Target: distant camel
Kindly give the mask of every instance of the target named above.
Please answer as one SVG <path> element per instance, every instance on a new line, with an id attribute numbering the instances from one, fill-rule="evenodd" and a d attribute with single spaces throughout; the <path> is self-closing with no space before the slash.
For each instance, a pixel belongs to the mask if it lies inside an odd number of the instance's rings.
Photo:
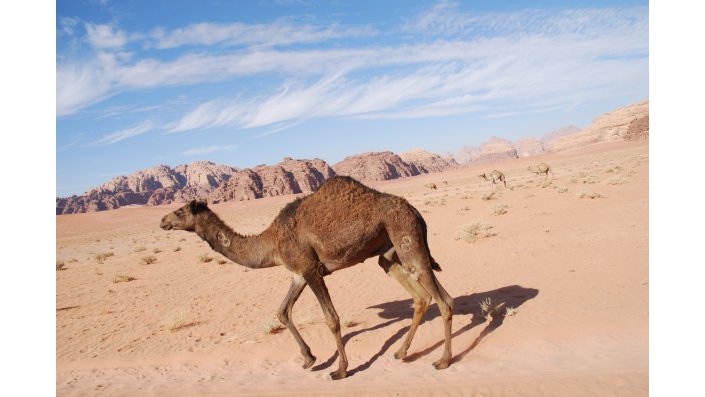
<path id="1" fill-rule="evenodd" d="M 284 207 L 268 228 L 258 235 L 244 236 L 234 231 L 209 209 L 206 202 L 194 200 L 163 218 L 160 226 L 166 230 L 176 229 L 194 232 L 209 244 L 211 248 L 239 264 L 251 268 L 264 268 L 282 265 L 294 274 L 290 288 L 277 313 L 280 321 L 288 328 L 299 345 L 306 369 L 312 366 L 316 359 L 300 335 L 290 317 L 293 305 L 308 284 L 321 305 L 327 323 L 336 341 L 339 358 L 338 370 L 329 374 L 333 380 L 347 377 L 347 358 L 341 336 L 339 319 L 324 281 L 324 277 L 334 272 L 362 262 L 371 257 L 379 256 L 378 262 L 385 272 L 397 280 L 413 297 L 414 313 L 407 337 L 394 355 L 396 359 L 404 358 L 419 324 L 433 298 L 437 303 L 444 322 L 445 336 L 445 347 L 441 358 L 433 364 L 437 370 L 450 366 L 453 300 L 433 274 L 433 270 L 440 271 L 440 267 L 430 254 L 427 238 L 427 226 L 420 213 L 406 200 L 400 197 L 376 191 L 349 177 L 337 176 L 327 180 L 311 195 L 297 199 Z"/>
<path id="2" fill-rule="evenodd" d="M 498 180 L 504 183 L 505 188 L 506 184 L 505 175 L 501 172 L 497 170 L 494 170 L 488 175 L 484 173 L 479 175 L 478 176 L 488 181 L 490 181 L 491 180 L 493 184 L 496 184 Z"/>
<path id="3" fill-rule="evenodd" d="M 545 174 L 545 180 L 548 176 L 549 171 L 553 177 L 556 178 L 555 177 L 551 168 L 548 164 L 542 162 L 535 167 L 530 166 L 526 168 L 529 171 L 536 174 L 536 175 Z"/>

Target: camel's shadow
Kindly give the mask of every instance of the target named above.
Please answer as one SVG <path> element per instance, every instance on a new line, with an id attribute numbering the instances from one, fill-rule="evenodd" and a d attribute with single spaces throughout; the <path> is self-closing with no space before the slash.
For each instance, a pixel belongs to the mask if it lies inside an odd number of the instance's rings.
<path id="1" fill-rule="evenodd" d="M 496 304 L 504 302 L 504 307 L 510 307 L 517 308 L 527 301 L 537 296 L 539 291 L 535 289 L 513 285 L 490 291 L 461 296 L 454 298 L 454 319 L 457 320 L 459 315 L 473 315 L 470 323 L 452 332 L 452 338 L 460 335 L 483 323 L 489 322 L 483 315 L 480 303 L 489 298 Z M 368 331 L 376 330 L 413 317 L 413 299 L 408 299 L 375 305 L 368 308 L 383 310 L 378 315 L 388 321 L 366 328 L 350 332 L 343 336 L 344 345 L 353 337 Z M 408 325 L 401 328 L 385 342 L 379 352 L 375 353 L 368 361 L 348 371 L 348 375 L 351 376 L 360 371 L 367 369 L 395 343 L 407 333 L 409 327 Z M 480 343 L 482 339 L 503 324 L 505 316 L 500 314 L 492 316 L 491 320 L 476 339 L 467 347 L 453 357 L 452 362 L 459 361 Z M 440 341 L 422 350 L 409 355 L 403 361 L 414 361 L 428 354 L 444 344 L 442 339 Z M 430 306 L 421 323 L 440 317 L 440 311 L 434 302 Z M 328 360 L 312 368 L 315 371 L 326 369 L 334 363 L 338 355 L 336 351 Z"/>

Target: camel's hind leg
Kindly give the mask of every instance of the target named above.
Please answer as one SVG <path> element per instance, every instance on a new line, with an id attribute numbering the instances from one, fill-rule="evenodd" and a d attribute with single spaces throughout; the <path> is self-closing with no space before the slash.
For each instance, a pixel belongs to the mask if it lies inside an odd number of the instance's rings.
<path id="1" fill-rule="evenodd" d="M 412 296 L 414 304 L 414 312 L 412 322 L 406 338 L 401 346 L 393 356 L 397 359 L 405 358 L 418 326 L 431 301 L 431 295 L 423 288 L 419 282 L 410 276 L 410 274 L 403 269 L 394 248 L 392 248 L 379 258 L 379 264 L 386 272 L 400 283 Z"/>
<path id="2" fill-rule="evenodd" d="M 294 304 L 301 294 L 307 285 L 305 279 L 301 276 L 297 274 L 292 279 L 292 283 L 288 292 L 277 313 L 279 321 L 287 327 L 294 337 L 299 346 L 304 359 L 303 369 L 307 369 L 312 366 L 316 359 L 311 353 L 310 349 L 301 336 L 290 318 L 292 309 Z"/>
<path id="3" fill-rule="evenodd" d="M 391 232 L 390 237 L 394 245 L 403 267 L 410 275 L 411 278 L 418 277 L 418 282 L 431 296 L 437 303 L 444 322 L 445 338 L 444 352 L 441 358 L 434 363 L 435 369 L 443 369 L 449 367 L 452 354 L 451 344 L 453 300 L 440 285 L 434 274 L 432 269 L 430 255 L 427 251 L 423 238 L 419 230 L 411 230 L 408 234 Z"/>

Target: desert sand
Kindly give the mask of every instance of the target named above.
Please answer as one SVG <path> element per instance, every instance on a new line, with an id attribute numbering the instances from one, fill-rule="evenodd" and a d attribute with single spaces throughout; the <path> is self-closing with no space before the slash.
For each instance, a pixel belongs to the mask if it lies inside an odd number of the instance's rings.
<path id="1" fill-rule="evenodd" d="M 140 207 L 56 217 L 56 252 L 65 269 L 56 271 L 56 386 L 58 395 L 155 396 L 648 396 L 648 179 L 648 143 L 615 142 L 550 154 L 371 184 L 376 189 L 406 197 L 427 219 L 430 250 L 444 270 L 435 274 L 455 300 L 452 366 L 439 372 L 431 365 L 442 353 L 443 326 L 434 302 L 417 332 L 405 361 L 392 358 L 411 322 L 412 302 L 405 290 L 381 270 L 375 258 L 325 278 L 343 326 L 350 377 L 335 382 L 326 375 L 337 367 L 334 342 L 314 295 L 307 288 L 293 309 L 293 319 L 318 359 L 312 370 L 303 370 L 298 348 L 289 331 L 266 333 L 276 321 L 275 311 L 287 292 L 291 275 L 283 268 L 251 270 L 224 260 L 193 233 L 160 230 L 160 218 L 180 205 Z M 295 196 L 285 196 L 209 206 L 239 233 L 257 233 L 265 229 L 281 208 Z M 469 243 L 462 236 L 463 227 L 478 221 L 491 225 L 490 235 Z M 506 173 L 508 187 L 495 186 L 475 175 L 496 169 Z M 551 165 L 555 174 L 547 182 L 525 169 L 542 161 Z M 501 308 L 486 318 L 480 304 L 488 298 Z M 494 191 L 490 201 L 482 198 Z M 437 190 L 425 187 L 434 182 Z M 156 260 L 145 265 L 148 256 Z"/>

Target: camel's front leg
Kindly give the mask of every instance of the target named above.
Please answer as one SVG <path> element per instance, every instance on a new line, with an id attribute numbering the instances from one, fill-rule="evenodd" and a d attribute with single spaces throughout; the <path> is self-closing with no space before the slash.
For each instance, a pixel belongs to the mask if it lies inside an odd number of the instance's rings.
<path id="1" fill-rule="evenodd" d="M 307 285 L 306 281 L 302 276 L 297 274 L 292 279 L 292 283 L 288 292 L 277 313 L 279 319 L 290 331 L 299 345 L 302 354 L 304 359 L 303 369 L 307 369 L 312 366 L 316 359 L 311 353 L 310 349 L 301 336 L 295 326 L 290 317 L 293 306 Z"/>
<path id="2" fill-rule="evenodd" d="M 320 304 L 324 314 L 326 322 L 336 340 L 339 357 L 339 367 L 337 371 L 330 373 L 331 379 L 335 380 L 347 377 L 347 369 L 348 363 L 341 334 L 339 318 L 335 309 L 328 291 L 322 276 L 316 272 L 311 272 L 304 275 L 306 281 L 316 296 Z"/>

